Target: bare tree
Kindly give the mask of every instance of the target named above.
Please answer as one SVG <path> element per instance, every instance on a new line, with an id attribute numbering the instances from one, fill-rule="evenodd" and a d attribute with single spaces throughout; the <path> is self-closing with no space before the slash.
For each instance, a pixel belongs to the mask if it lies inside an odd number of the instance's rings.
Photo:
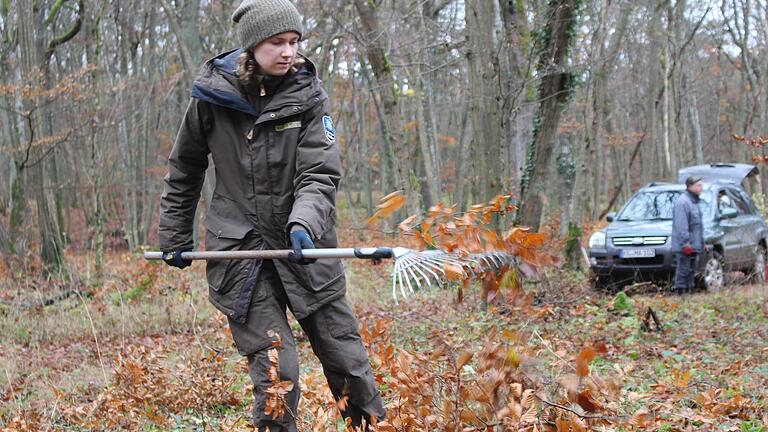
<path id="1" fill-rule="evenodd" d="M 566 70 L 568 52 L 574 33 L 577 17 L 576 7 L 579 3 L 574 0 L 561 0 L 553 2 L 543 32 L 541 52 L 536 71 L 541 78 L 538 94 L 539 104 L 534 123 L 534 135 L 529 149 L 524 173 L 521 183 L 521 203 L 517 217 L 521 224 L 538 231 L 541 221 L 546 193 L 554 189 L 552 179 L 545 176 L 554 150 L 554 139 L 562 113 L 573 89 L 573 74 Z"/>

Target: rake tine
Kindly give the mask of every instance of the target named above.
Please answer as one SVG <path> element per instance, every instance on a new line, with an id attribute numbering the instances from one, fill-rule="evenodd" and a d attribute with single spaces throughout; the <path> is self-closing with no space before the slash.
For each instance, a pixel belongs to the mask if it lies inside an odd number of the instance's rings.
<path id="1" fill-rule="evenodd" d="M 506 258 L 503 254 L 499 253 L 493 253 L 492 256 L 496 261 L 497 259 L 498 265 L 499 267 L 503 267 L 505 264 Z"/>
<path id="2" fill-rule="evenodd" d="M 469 259 L 467 260 L 463 260 L 462 262 L 464 267 L 470 272 L 473 277 L 476 277 L 477 275 L 476 269 L 478 266 L 477 260 L 473 259 Z"/>
<path id="3" fill-rule="evenodd" d="M 423 279 L 426 284 L 430 284 L 430 280 L 429 276 L 422 271 L 423 261 L 418 259 L 414 257 L 414 259 L 409 261 L 409 265 L 404 269 L 416 282 L 419 289 L 423 289 L 419 279 L 419 274 Z M 439 281 L 439 277 L 431 272 L 435 278 L 435 279 Z M 415 273 L 418 272 L 418 275 Z"/>
<path id="4" fill-rule="evenodd" d="M 424 272 L 421 266 L 415 266 L 416 271 L 424 278 L 425 283 L 427 286 L 431 285 L 429 276 L 426 274 Z M 435 276 L 437 279 L 436 275 Z"/>
<path id="5" fill-rule="evenodd" d="M 466 264 L 462 261 L 457 258 L 448 256 L 444 257 L 438 258 L 435 260 L 443 263 L 443 265 L 444 265 L 448 263 L 455 264 L 459 266 L 461 268 L 462 272 L 462 277 L 467 277 L 466 266 Z"/>
<path id="6" fill-rule="evenodd" d="M 399 274 L 400 273 L 404 272 L 407 268 L 411 266 L 413 262 L 413 257 L 411 257 L 407 255 L 405 255 L 399 259 L 397 265 L 396 270 Z"/>
<path id="7" fill-rule="evenodd" d="M 487 264 L 483 261 L 479 259 L 476 259 L 471 261 L 472 267 L 473 267 L 473 271 L 479 272 L 483 272 Z"/>
<path id="8" fill-rule="evenodd" d="M 397 263 L 395 263 L 395 271 L 392 276 L 392 293 L 395 304 L 399 304 L 397 297 L 396 282 L 397 277 L 398 273 L 397 268 Z"/>
<path id="9" fill-rule="evenodd" d="M 423 290 L 419 276 L 420 275 L 415 274 L 414 270 L 413 269 L 409 269 L 409 273 L 411 274 L 412 278 L 416 285 L 418 290 L 420 291 Z"/>
<path id="10" fill-rule="evenodd" d="M 444 265 L 449 263 L 452 264 L 457 264 L 462 270 L 462 275 L 466 277 L 465 263 L 455 258 L 449 257 L 437 257 L 431 262 L 440 263 Z"/>
<path id="11" fill-rule="evenodd" d="M 404 287 L 403 278 L 402 272 L 398 272 L 398 277 L 401 295 L 402 295 L 404 299 L 407 298 L 407 295 Z"/>
<path id="12" fill-rule="evenodd" d="M 397 260 L 395 264 L 395 271 L 393 275 L 393 295 L 396 296 L 397 294 L 398 287 L 401 283 L 401 275 L 403 264 L 400 260 Z M 400 289 L 403 295 L 403 298 L 405 298 L 404 292 Z"/>
<path id="13" fill-rule="evenodd" d="M 416 265 L 416 267 L 428 272 L 433 276 L 438 287 L 442 287 L 443 280 L 440 275 L 444 275 L 444 269 L 435 262 L 435 257 L 430 257 L 419 261 Z"/>
<path id="14" fill-rule="evenodd" d="M 413 265 L 417 267 L 422 266 L 430 266 L 436 269 L 441 273 L 445 273 L 440 264 L 444 263 L 443 262 L 441 257 L 434 255 L 436 256 L 429 256 L 416 260 L 414 260 Z"/>
<path id="15" fill-rule="evenodd" d="M 403 269 L 409 267 L 417 262 L 419 258 L 415 255 L 411 255 L 409 256 L 407 255 L 402 258 L 402 263 L 403 263 L 402 267 Z"/>
<path id="16" fill-rule="evenodd" d="M 421 284 L 419 280 L 417 275 L 413 272 L 412 267 L 408 267 L 410 268 L 405 269 L 406 278 L 408 278 L 405 280 L 410 281 L 412 278 L 416 284 L 418 289 L 420 290 L 421 288 Z M 412 294 L 414 291 L 409 282 L 409 287 Z"/>
<path id="17" fill-rule="evenodd" d="M 490 256 L 482 255 L 481 254 L 478 258 L 483 265 L 484 270 L 486 270 L 492 267 L 496 264 Z"/>
<path id="18" fill-rule="evenodd" d="M 450 260 L 444 256 L 439 256 L 435 255 L 437 256 L 431 256 L 423 261 L 425 261 L 426 262 L 437 263 L 444 264 L 446 263 Z"/>
<path id="19" fill-rule="evenodd" d="M 494 253 L 490 253 L 488 254 L 480 254 L 479 258 L 485 265 L 487 270 L 496 269 L 502 266 L 502 260 Z"/>
<path id="20" fill-rule="evenodd" d="M 406 275 L 405 280 L 408 288 L 411 294 L 412 294 L 415 292 L 411 283 L 410 270 L 411 269 L 406 269 Z"/>
<path id="21" fill-rule="evenodd" d="M 439 273 L 444 275 L 444 270 L 443 268 L 439 266 L 434 262 L 430 260 L 425 260 L 420 263 L 424 268 L 430 267 Z M 439 279 L 438 275 L 435 277 Z"/>
<path id="22" fill-rule="evenodd" d="M 442 286 L 442 281 L 439 275 L 433 271 L 428 262 L 422 262 L 415 266 L 422 275 L 424 275 L 423 271 L 425 271 L 434 277 L 435 281 L 438 286 Z M 429 276 L 425 275 L 425 279 L 429 282 Z"/>
<path id="23" fill-rule="evenodd" d="M 407 256 L 402 258 L 402 262 L 398 270 L 398 276 L 402 293 L 405 297 L 404 284 L 405 282 L 409 282 L 408 281 L 409 276 L 407 268 L 408 269 L 411 258 Z M 410 289 L 411 293 L 414 290 Z"/>
<path id="24" fill-rule="evenodd" d="M 507 253 L 499 252 L 490 252 L 471 254 L 464 257 L 438 250 L 433 250 L 417 252 L 402 249 L 396 258 L 394 267 L 392 295 L 397 304 L 398 290 L 403 298 L 407 298 L 409 293 L 413 294 L 417 291 L 424 290 L 431 287 L 433 283 L 439 288 L 443 287 L 446 274 L 445 269 L 446 265 L 454 265 L 461 269 L 462 277 L 475 277 L 480 273 L 496 270 L 510 263 L 510 258 Z"/>

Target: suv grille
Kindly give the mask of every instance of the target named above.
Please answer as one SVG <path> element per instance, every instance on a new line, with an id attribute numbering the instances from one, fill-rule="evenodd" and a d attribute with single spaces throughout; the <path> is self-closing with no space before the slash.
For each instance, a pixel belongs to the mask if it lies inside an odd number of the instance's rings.
<path id="1" fill-rule="evenodd" d="M 667 240 L 667 236 L 646 236 L 644 237 L 616 237 L 612 238 L 613 246 L 655 246 L 664 245 Z"/>
<path id="2" fill-rule="evenodd" d="M 653 266 L 659 266 L 664 264 L 664 255 L 658 255 L 651 258 L 643 258 L 623 259 L 617 258 L 614 262 L 620 265 L 636 267 Z"/>

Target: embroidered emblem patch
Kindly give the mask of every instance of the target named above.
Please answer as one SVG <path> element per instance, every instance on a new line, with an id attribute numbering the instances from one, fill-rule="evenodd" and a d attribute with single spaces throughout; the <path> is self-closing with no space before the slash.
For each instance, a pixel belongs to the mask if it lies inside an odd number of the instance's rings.
<path id="1" fill-rule="evenodd" d="M 279 125 L 275 125 L 275 131 L 279 131 L 278 132 L 294 128 L 300 128 L 301 126 L 301 121 L 294 121 Z"/>
<path id="2" fill-rule="evenodd" d="M 322 119 L 325 133 L 327 139 L 329 143 L 335 143 L 335 133 L 332 120 L 329 115 L 324 115 Z"/>

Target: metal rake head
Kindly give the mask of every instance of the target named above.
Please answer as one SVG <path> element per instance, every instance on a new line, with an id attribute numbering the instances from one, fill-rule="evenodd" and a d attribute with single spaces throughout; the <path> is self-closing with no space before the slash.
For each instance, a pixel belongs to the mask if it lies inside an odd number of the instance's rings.
<path id="1" fill-rule="evenodd" d="M 512 255 L 504 252 L 487 252 L 471 254 L 463 257 L 456 254 L 438 250 L 415 251 L 405 248 L 397 247 L 392 249 L 395 261 L 394 271 L 392 277 L 392 293 L 396 304 L 398 289 L 403 299 L 416 291 L 424 289 L 434 285 L 441 287 L 446 279 L 446 267 L 450 267 L 455 272 L 461 272 L 461 279 L 471 277 L 484 272 L 497 270 L 510 264 L 513 259 Z"/>

